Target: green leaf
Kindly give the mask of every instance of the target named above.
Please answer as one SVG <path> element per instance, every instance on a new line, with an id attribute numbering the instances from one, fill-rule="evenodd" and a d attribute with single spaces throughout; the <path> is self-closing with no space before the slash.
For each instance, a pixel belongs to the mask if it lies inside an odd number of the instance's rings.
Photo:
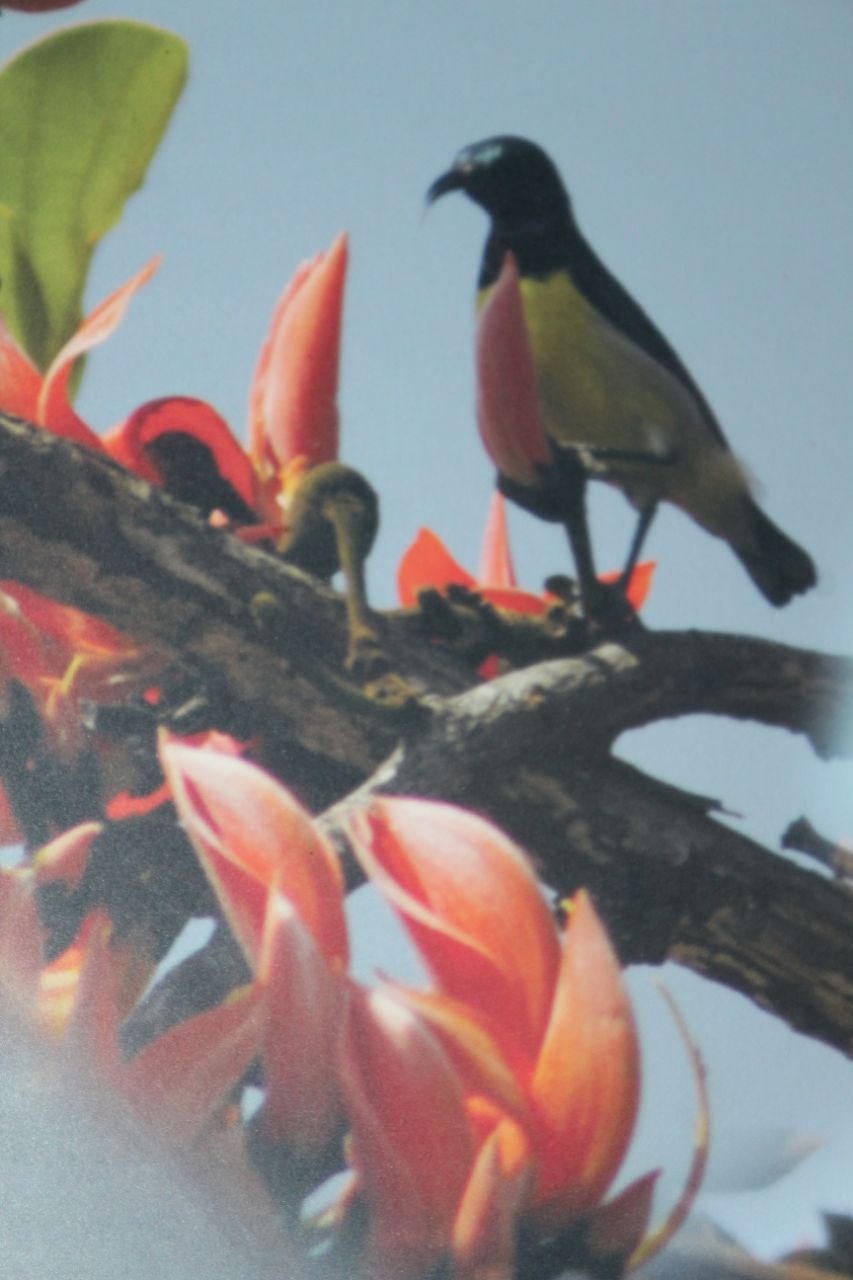
<path id="1" fill-rule="evenodd" d="M 84 24 L 57 32 L 25 49 L 0 72 L 0 307 L 12 332 L 42 370 L 80 324 L 82 295 L 90 260 L 97 241 L 120 217 L 125 201 L 142 184 L 148 164 L 161 139 L 187 75 L 187 45 L 172 33 L 136 22 L 118 20 Z"/>

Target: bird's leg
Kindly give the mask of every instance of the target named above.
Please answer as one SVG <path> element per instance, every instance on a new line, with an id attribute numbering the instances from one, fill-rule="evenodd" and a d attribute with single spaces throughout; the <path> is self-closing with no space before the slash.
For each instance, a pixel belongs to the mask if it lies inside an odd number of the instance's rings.
<path id="1" fill-rule="evenodd" d="M 601 603 L 602 585 L 596 576 L 586 513 L 586 495 L 587 473 L 578 456 L 571 450 L 561 450 L 560 462 L 563 523 L 567 533 L 575 563 L 583 612 L 587 619 L 593 616 Z"/>
<path id="2" fill-rule="evenodd" d="M 647 534 L 657 510 L 657 501 L 653 500 L 642 508 L 632 540 L 626 562 L 617 584 L 619 590 L 626 594 Z"/>

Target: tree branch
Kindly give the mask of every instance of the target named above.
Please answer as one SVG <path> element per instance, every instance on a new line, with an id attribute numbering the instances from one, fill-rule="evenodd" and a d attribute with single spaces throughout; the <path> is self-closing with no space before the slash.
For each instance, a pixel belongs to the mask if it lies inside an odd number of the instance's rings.
<path id="1" fill-rule="evenodd" d="M 751 719 L 804 734 L 822 756 L 853 751 L 853 662 L 744 637 L 635 630 L 580 657 L 549 661 L 483 684 L 451 653 L 418 635 L 412 614 L 389 614 L 379 620 L 380 638 L 393 668 L 423 695 L 419 707 L 392 711 L 364 696 L 342 672 L 347 640 L 344 608 L 335 593 L 257 549 L 245 546 L 102 457 L 16 420 L 0 415 L 0 574 L 105 619 L 186 672 L 208 695 L 222 730 L 261 737 L 263 759 L 317 809 L 335 804 L 325 820 L 338 835 L 348 808 L 378 790 L 433 796 L 467 805 L 492 817 L 532 852 L 545 879 L 561 894 L 583 883 L 593 890 L 626 960 L 658 962 L 669 956 L 750 996 L 801 1030 L 853 1051 L 853 905 L 849 894 L 819 874 L 804 871 L 714 820 L 712 803 L 645 776 L 611 754 L 620 733 L 666 717 L 702 712 Z M 274 640 L 252 620 L 252 600 L 264 591 L 282 604 Z"/>

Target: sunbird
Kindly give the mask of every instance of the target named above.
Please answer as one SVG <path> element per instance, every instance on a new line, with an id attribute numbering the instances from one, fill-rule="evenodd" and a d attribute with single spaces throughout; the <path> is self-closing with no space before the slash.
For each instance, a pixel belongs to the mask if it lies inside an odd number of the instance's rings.
<path id="1" fill-rule="evenodd" d="M 660 500 L 670 501 L 729 544 L 766 600 L 779 607 L 817 583 L 813 559 L 767 517 L 752 496 L 749 479 L 729 446 L 709 404 L 672 347 L 592 249 L 576 223 L 569 195 L 552 160 L 537 144 L 516 136 L 495 136 L 465 147 L 426 193 L 429 204 L 451 191 L 462 191 L 491 218 L 478 281 L 479 314 L 509 264 L 515 266 L 535 379 L 535 398 L 546 452 L 532 463 L 522 439 L 502 454 L 497 482 L 504 494 L 541 518 L 565 523 L 575 558 L 582 598 L 589 606 L 597 590 L 586 524 L 584 497 L 587 478 L 600 478 L 619 488 L 640 514 L 620 585 L 627 585 Z"/>

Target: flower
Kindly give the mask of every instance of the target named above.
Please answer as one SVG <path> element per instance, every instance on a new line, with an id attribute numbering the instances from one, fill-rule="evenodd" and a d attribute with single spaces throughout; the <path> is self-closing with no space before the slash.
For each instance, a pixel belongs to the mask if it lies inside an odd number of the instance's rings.
<path id="1" fill-rule="evenodd" d="M 421 529 L 400 560 L 397 572 L 398 597 L 405 608 L 417 605 L 419 591 L 428 588 L 444 592 L 451 586 L 461 586 L 476 593 L 495 607 L 533 616 L 541 616 L 558 603 L 558 597 L 548 592 L 536 595 L 518 587 L 508 539 L 505 498 L 497 491 L 492 496 L 485 529 L 478 576 L 472 575 L 455 560 L 439 537 L 426 527 Z M 655 562 L 642 562 L 634 568 L 625 594 L 633 608 L 638 611 L 644 603 L 650 589 Z M 497 674 L 497 663 L 490 657 L 480 669 L 486 678 Z M 600 580 L 605 583 L 617 582 L 621 575 L 617 572 L 601 574 Z"/>
<path id="2" fill-rule="evenodd" d="M 180 817 L 252 971 L 263 1009 L 261 1047 L 267 1090 L 263 1114 L 265 1133 L 306 1156 L 323 1149 L 338 1124 L 337 1085 L 334 1071 L 349 944 L 343 912 L 343 881 L 336 854 L 313 820 L 288 790 L 259 767 L 237 757 L 163 737 L 161 759 Z"/>
<path id="3" fill-rule="evenodd" d="M 249 453 L 260 477 L 274 475 L 300 457 L 310 466 L 334 460 L 338 454 L 339 417 L 337 405 L 337 391 L 344 288 L 348 256 L 347 235 L 340 234 L 327 251 L 302 264 L 281 295 L 259 357 L 251 387 L 249 410 L 250 438 Z"/>
<path id="4" fill-rule="evenodd" d="M 72 409 L 68 395 L 69 380 L 75 361 L 112 334 L 120 323 L 134 294 L 149 280 L 161 262 L 157 255 L 129 280 L 94 309 L 55 357 L 43 376 L 19 348 L 0 317 L 0 408 L 29 420 L 58 434 L 99 451 L 103 449 L 100 439 Z"/>
<path id="5" fill-rule="evenodd" d="M 568 928 L 559 935 L 525 854 L 485 820 L 450 806 L 414 799 L 382 797 L 350 820 L 356 851 L 367 873 L 398 915 L 433 975 L 435 995 L 406 992 L 406 998 L 433 1026 L 474 1090 L 492 1098 L 494 1142 L 515 1150 L 516 1175 L 525 1164 L 524 1147 L 533 1170 L 524 1212 L 540 1232 L 556 1233 L 598 1208 L 622 1161 L 633 1130 L 639 1098 L 639 1058 L 636 1031 L 617 960 L 588 895 L 580 891 L 572 901 Z M 484 1041 L 504 1067 L 512 1085 L 501 1084 L 498 1071 L 484 1072 Z"/>

